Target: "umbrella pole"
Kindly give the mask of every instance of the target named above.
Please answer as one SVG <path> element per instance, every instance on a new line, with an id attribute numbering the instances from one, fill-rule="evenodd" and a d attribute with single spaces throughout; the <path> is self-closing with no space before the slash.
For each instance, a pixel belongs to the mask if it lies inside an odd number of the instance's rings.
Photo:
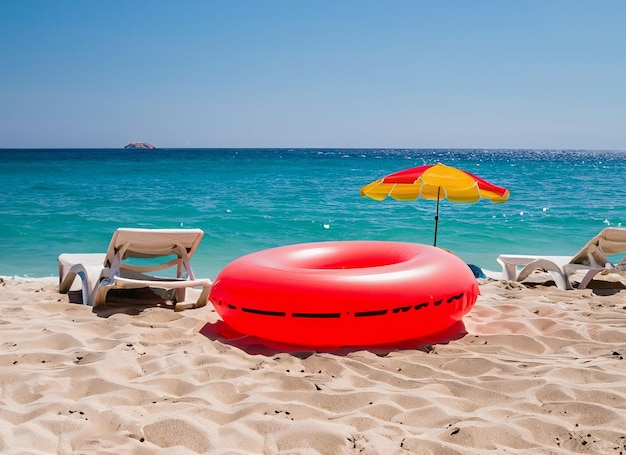
<path id="1" fill-rule="evenodd" d="M 436 246 L 437 238 L 438 221 L 439 217 L 439 209 L 440 191 L 440 187 L 438 187 L 437 201 L 436 208 L 435 223 L 434 242 L 434 246 Z"/>

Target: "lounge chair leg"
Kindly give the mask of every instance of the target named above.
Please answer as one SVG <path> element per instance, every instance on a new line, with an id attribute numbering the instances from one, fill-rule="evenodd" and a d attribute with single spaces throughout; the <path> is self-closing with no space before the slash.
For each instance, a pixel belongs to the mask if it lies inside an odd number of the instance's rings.
<path id="1" fill-rule="evenodd" d="M 176 303 L 174 307 L 175 311 L 182 311 L 188 309 L 200 308 L 206 306 L 208 300 L 208 296 L 211 288 L 210 287 L 204 287 L 197 301 L 195 302 L 183 303 L 185 302 Z"/>
<path id="2" fill-rule="evenodd" d="M 584 277 L 581 281 L 578 286 L 578 289 L 585 289 L 589 284 L 597 273 L 601 272 L 603 270 L 596 269 L 592 269 L 587 272 Z"/>
<path id="3" fill-rule="evenodd" d="M 571 285 L 567 275 L 554 271 L 549 271 L 553 278 L 555 282 L 555 283 L 559 289 L 569 290 L 573 289 L 572 285 Z"/>
<path id="4" fill-rule="evenodd" d="M 110 286 L 106 287 L 101 287 L 92 293 L 93 298 L 93 302 L 90 302 L 90 305 L 94 307 L 94 308 L 105 304 L 106 302 L 106 296 L 110 287 Z"/>
<path id="5" fill-rule="evenodd" d="M 82 285 L 81 289 L 82 295 L 82 304 L 85 305 L 89 305 L 89 283 L 86 275 L 83 271 L 78 273 L 82 281 Z"/>

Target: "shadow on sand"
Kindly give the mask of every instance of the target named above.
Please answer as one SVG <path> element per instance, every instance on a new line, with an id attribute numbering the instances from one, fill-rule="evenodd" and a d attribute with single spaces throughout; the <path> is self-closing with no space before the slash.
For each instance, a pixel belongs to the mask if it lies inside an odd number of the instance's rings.
<path id="1" fill-rule="evenodd" d="M 380 356 L 385 356 L 394 351 L 413 349 L 429 353 L 434 351 L 434 345 L 443 344 L 463 338 L 467 333 L 463 321 L 459 321 L 445 331 L 426 337 L 379 345 L 347 346 L 343 347 L 323 346 L 316 347 L 310 346 L 300 346 L 262 339 L 254 336 L 242 334 L 234 330 L 224 322 L 220 320 L 214 323 L 207 323 L 198 332 L 211 340 L 220 342 L 238 348 L 251 355 L 260 355 L 271 356 L 280 353 L 288 353 L 301 358 L 306 358 L 315 353 L 325 352 L 340 355 L 345 355 L 354 352 L 366 350 Z"/>
<path id="2" fill-rule="evenodd" d="M 143 288 L 137 289 L 113 289 L 109 291 L 107 295 L 106 304 L 93 308 L 93 313 L 102 318 L 107 318 L 115 314 L 123 313 L 130 315 L 137 315 L 149 308 L 166 308 L 176 312 L 175 301 L 173 298 L 173 292 L 169 292 L 157 289 Z M 71 291 L 68 293 L 69 303 L 82 304 L 82 295 L 80 291 Z"/>

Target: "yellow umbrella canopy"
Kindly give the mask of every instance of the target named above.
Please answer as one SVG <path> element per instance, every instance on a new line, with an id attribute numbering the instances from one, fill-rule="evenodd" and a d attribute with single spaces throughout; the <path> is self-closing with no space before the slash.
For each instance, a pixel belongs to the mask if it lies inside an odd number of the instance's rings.
<path id="1" fill-rule="evenodd" d="M 362 187 L 360 193 L 362 197 L 369 197 L 376 200 L 382 200 L 388 197 L 398 200 L 415 200 L 420 198 L 433 200 L 437 200 L 437 210 L 435 218 L 435 233 L 434 244 L 436 245 L 439 205 L 440 199 L 447 199 L 453 202 L 473 203 L 483 199 L 488 199 L 495 203 L 505 202 L 510 194 L 508 189 L 493 184 L 479 177 L 457 168 L 438 163 L 433 165 L 427 165 L 410 168 L 391 174 Z"/>

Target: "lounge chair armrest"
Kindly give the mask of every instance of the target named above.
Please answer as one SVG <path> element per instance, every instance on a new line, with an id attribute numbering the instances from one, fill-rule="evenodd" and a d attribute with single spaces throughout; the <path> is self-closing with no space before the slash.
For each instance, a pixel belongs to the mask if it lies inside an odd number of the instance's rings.
<path id="1" fill-rule="evenodd" d="M 174 289 L 178 289 L 192 287 L 211 287 L 213 283 L 211 279 L 182 280 L 172 279 L 156 279 L 146 280 L 129 278 L 116 276 L 114 281 L 122 287 L 126 287 L 130 288 L 142 286 L 149 287 L 154 287 Z"/>

